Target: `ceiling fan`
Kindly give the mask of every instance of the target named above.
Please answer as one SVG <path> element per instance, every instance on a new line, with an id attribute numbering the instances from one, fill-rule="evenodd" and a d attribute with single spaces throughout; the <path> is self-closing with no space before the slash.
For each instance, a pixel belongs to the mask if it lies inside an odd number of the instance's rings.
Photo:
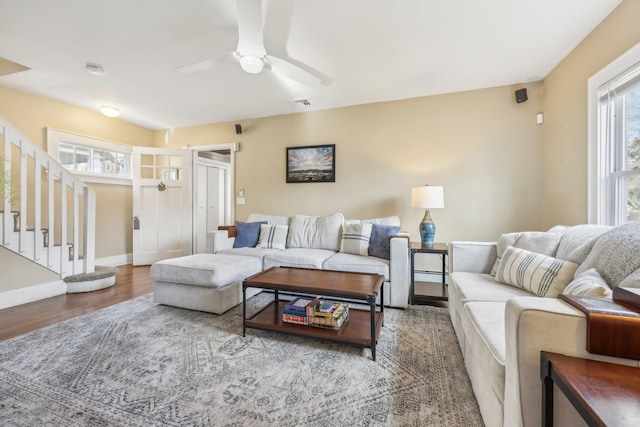
<path id="1" fill-rule="evenodd" d="M 261 73 L 265 68 L 273 72 L 293 80 L 310 86 L 320 83 L 321 79 L 290 62 L 272 55 L 268 55 L 264 46 L 262 20 L 262 5 L 261 0 L 237 0 L 238 24 L 238 44 L 236 50 L 232 55 L 244 71 L 251 74 Z M 218 65 L 221 59 L 211 59 L 204 61 L 180 67 L 176 71 L 188 74 L 213 68 Z"/>

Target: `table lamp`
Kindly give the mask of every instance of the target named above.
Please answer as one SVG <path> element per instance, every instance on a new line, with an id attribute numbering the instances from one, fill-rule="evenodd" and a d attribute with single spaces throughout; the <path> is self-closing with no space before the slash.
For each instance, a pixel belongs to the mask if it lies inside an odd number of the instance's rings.
<path id="1" fill-rule="evenodd" d="M 419 227 L 422 245 L 433 245 L 436 229 L 435 224 L 430 215 L 430 209 L 437 208 L 444 208 L 443 186 L 434 186 L 424 185 L 426 186 L 412 188 L 411 195 L 411 206 L 417 208 L 425 208 L 425 213 L 424 217 L 420 223 Z"/>

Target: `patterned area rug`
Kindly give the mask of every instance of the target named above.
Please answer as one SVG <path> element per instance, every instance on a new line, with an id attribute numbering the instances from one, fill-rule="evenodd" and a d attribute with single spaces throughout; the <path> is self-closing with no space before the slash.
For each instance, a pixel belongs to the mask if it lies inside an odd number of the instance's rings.
<path id="1" fill-rule="evenodd" d="M 302 425 L 323 426 L 479 426 L 482 422 L 446 309 L 418 305 L 404 310 L 385 309 L 385 323 L 379 339 L 376 362 L 371 360 L 370 350 L 326 341 L 249 329 L 246 338 L 242 337 L 241 305 L 221 316 L 153 304 L 150 294 L 0 343 L 0 426 L 298 426 Z M 249 313 L 263 306 L 273 296 L 261 294 L 249 300 Z"/>

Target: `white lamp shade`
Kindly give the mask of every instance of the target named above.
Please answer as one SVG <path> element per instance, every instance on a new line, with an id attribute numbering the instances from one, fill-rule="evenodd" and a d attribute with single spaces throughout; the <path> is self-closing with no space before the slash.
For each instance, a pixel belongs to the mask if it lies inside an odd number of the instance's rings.
<path id="1" fill-rule="evenodd" d="M 443 186 L 423 186 L 421 187 L 414 187 L 411 191 L 411 206 L 417 208 L 424 208 L 428 209 L 435 208 L 444 208 L 444 203 Z"/>

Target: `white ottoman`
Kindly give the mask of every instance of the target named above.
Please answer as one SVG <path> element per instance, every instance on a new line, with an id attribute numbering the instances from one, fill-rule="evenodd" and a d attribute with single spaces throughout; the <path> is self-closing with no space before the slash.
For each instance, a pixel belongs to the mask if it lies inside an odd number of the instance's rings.
<path id="1" fill-rule="evenodd" d="M 206 253 L 158 261 L 151 266 L 150 276 L 154 283 L 154 299 L 156 303 L 212 313 L 221 314 L 242 302 L 242 280 L 261 271 L 262 267 L 261 259 L 257 257 L 238 255 L 210 254 Z M 260 289 L 251 288 L 247 290 L 247 298 L 260 292 Z"/>

